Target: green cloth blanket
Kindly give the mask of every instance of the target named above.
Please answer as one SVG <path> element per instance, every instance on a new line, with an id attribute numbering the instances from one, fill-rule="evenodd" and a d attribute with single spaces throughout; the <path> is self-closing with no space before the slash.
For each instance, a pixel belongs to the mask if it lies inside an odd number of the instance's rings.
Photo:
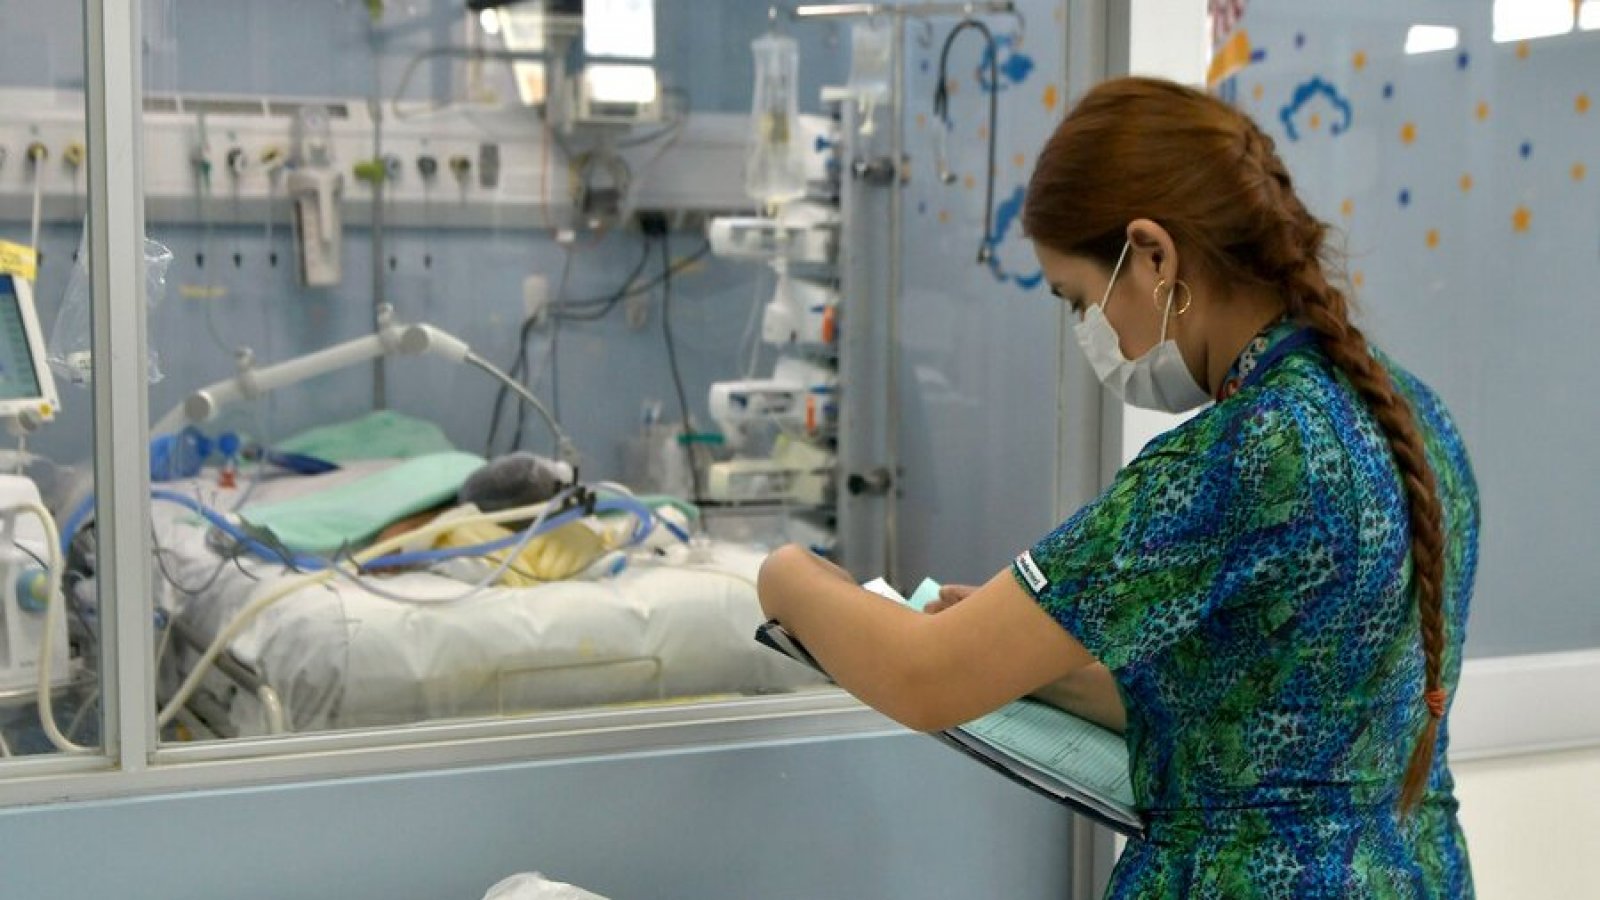
<path id="1" fill-rule="evenodd" d="M 336 463 L 387 458 L 404 459 L 452 451 L 456 448 L 434 423 L 386 410 L 376 412 L 345 422 L 314 428 L 273 445 L 273 449 L 310 456 Z"/>
<path id="2" fill-rule="evenodd" d="M 379 473 L 287 501 L 250 505 L 239 513 L 248 524 L 268 531 L 284 546 L 296 552 L 330 554 L 342 548 L 363 545 L 395 521 L 454 500 L 465 479 L 485 463 L 481 457 L 461 451 L 418 456 Z"/>

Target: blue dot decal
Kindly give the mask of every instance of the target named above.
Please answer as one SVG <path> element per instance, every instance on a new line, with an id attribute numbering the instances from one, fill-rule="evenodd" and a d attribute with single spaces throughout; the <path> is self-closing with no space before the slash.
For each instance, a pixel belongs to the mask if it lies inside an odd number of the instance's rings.
<path id="1" fill-rule="evenodd" d="M 925 73 L 930 72 L 930 64 L 928 60 L 925 59 L 920 61 L 919 66 L 920 72 Z"/>
<path id="2" fill-rule="evenodd" d="M 1407 189 L 1403 189 L 1399 192 L 1398 199 L 1399 205 L 1402 207 L 1408 207 L 1411 201 L 1411 192 Z"/>
<path id="3" fill-rule="evenodd" d="M 1385 84 L 1382 91 L 1382 95 L 1385 100 L 1392 99 L 1394 94 L 1394 86 L 1392 82 Z"/>
<path id="4" fill-rule="evenodd" d="M 1533 150 L 1532 144 L 1528 141 L 1524 141 L 1519 148 L 1519 155 L 1525 160 L 1531 157 Z"/>
<path id="5" fill-rule="evenodd" d="M 1458 54 L 1456 61 L 1457 68 L 1463 70 L 1467 69 L 1470 63 L 1470 53 L 1463 51 Z"/>
<path id="6" fill-rule="evenodd" d="M 925 215 L 926 213 L 927 206 L 925 201 L 920 201 L 917 206 L 917 211 L 919 215 Z"/>
<path id="7" fill-rule="evenodd" d="M 1306 42 L 1306 38 L 1303 32 L 1295 34 L 1294 43 L 1295 49 L 1299 49 L 1303 48 Z"/>

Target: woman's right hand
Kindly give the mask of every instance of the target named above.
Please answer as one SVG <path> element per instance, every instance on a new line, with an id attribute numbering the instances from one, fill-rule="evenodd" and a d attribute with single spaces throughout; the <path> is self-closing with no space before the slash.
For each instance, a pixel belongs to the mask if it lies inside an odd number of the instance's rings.
<path id="1" fill-rule="evenodd" d="M 924 609 L 925 613 L 934 614 L 949 608 L 960 602 L 978 590 L 978 586 L 962 585 L 946 585 L 941 587 L 938 598 L 928 603 Z"/>

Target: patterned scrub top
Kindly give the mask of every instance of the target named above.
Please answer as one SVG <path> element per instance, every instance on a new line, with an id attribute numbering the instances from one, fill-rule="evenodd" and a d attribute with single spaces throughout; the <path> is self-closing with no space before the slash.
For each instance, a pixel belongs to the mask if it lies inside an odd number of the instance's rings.
<path id="1" fill-rule="evenodd" d="M 1109 898 L 1459 898 L 1473 895 L 1471 873 L 1447 764 L 1448 718 L 1442 723 L 1429 788 L 1418 812 L 1403 820 L 1396 813 L 1400 782 L 1426 713 L 1418 620 L 1412 588 L 1405 496 L 1383 433 L 1352 388 L 1302 330 L 1282 321 L 1256 337 L 1229 374 L 1231 396 L 1148 445 L 1101 496 L 1024 554 L 1011 567 L 1015 577 L 1064 628 L 1112 671 L 1126 709 L 1134 798 L 1149 823 L 1147 839 L 1130 843 L 1116 866 Z M 1380 356 L 1419 418 L 1441 497 L 1447 541 L 1445 687 L 1454 694 L 1476 561 L 1478 493 L 1460 436 L 1441 401 L 1420 381 Z"/>

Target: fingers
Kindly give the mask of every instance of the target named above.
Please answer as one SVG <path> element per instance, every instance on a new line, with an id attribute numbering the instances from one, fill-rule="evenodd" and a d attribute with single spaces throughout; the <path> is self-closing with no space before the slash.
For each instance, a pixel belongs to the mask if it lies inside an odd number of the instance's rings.
<path id="1" fill-rule="evenodd" d="M 977 586 L 965 585 L 946 585 L 941 587 L 938 598 L 928 603 L 923 612 L 931 614 L 940 612 L 951 607 L 965 599 L 977 590 Z"/>

